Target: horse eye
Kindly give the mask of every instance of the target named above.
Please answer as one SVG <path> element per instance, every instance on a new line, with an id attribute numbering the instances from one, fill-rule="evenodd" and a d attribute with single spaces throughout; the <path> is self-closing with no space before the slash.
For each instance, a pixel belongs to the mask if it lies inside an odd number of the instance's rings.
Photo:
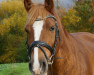
<path id="1" fill-rule="evenodd" d="M 24 30 L 28 33 L 30 32 L 28 30 Z"/>
<path id="2" fill-rule="evenodd" d="M 53 26 L 48 29 L 51 31 L 53 31 L 55 28 Z"/>

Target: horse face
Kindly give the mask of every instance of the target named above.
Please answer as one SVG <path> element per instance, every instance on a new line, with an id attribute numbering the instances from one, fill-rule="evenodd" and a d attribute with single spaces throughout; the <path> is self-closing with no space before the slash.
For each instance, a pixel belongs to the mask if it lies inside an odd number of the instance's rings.
<path id="1" fill-rule="evenodd" d="M 42 41 L 47 43 L 52 47 L 53 47 L 55 39 L 55 21 L 53 19 L 49 18 L 49 19 L 37 21 L 35 21 L 33 25 L 27 25 L 25 29 L 27 33 L 27 34 L 28 42 L 27 40 L 29 47 L 30 45 L 33 41 Z M 43 75 L 47 74 L 48 68 L 48 63 L 46 58 L 43 52 L 37 47 L 35 47 L 32 51 L 31 55 L 31 59 L 29 63 L 29 67 L 30 71 L 34 74 L 40 74 L 38 75 L 43 74 Z M 47 48 L 43 47 L 43 48 L 45 51 L 48 57 L 50 58 L 51 54 L 51 53 Z"/>
<path id="2" fill-rule="evenodd" d="M 29 25 L 26 25 L 25 29 L 27 33 L 27 40 L 28 38 L 27 43 L 29 47 L 30 45 L 33 41 L 42 41 L 47 43 L 52 47 L 53 47 L 55 39 L 55 24 L 54 20 L 50 18 L 45 20 L 35 21 L 36 18 L 42 17 L 43 18 L 49 15 L 52 15 L 53 13 L 54 8 L 54 4 L 53 0 L 45 0 L 44 5 L 37 5 L 32 2 L 32 0 L 24 0 L 24 4 L 25 8 L 28 13 L 29 20 L 28 24 Z M 34 47 L 34 48 L 31 53 L 31 59 L 29 63 L 29 68 L 31 72 L 35 75 L 47 75 L 48 65 L 47 59 L 46 59 L 44 54 L 38 47 Z M 51 53 L 47 48 L 43 47 L 48 57 L 52 56 L 51 55 Z M 35 22 L 33 23 L 29 23 L 30 22 Z M 32 20 L 33 18 L 34 20 Z"/>

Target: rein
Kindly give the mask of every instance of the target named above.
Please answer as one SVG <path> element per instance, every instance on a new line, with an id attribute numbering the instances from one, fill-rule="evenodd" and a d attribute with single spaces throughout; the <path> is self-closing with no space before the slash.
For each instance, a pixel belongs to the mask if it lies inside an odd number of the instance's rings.
<path id="1" fill-rule="evenodd" d="M 49 65 L 51 65 L 51 75 L 53 75 L 52 66 L 54 60 L 59 59 L 63 59 L 61 57 L 55 58 L 54 58 L 56 50 L 58 39 L 58 37 L 60 41 L 60 36 L 58 26 L 56 17 L 52 16 L 54 15 L 51 15 L 47 16 L 47 17 L 42 19 L 40 18 L 36 19 L 36 21 L 39 21 L 44 19 L 53 18 L 55 21 L 55 27 L 56 25 L 55 34 L 55 39 L 54 46 L 52 47 L 48 44 L 42 41 L 36 41 L 32 42 L 30 46 L 27 44 L 27 43 L 26 41 L 27 47 L 27 49 L 29 60 L 31 59 L 31 54 L 33 50 L 34 46 L 35 47 L 41 48 L 40 49 L 44 54 L 46 58 Z M 47 48 L 51 53 L 51 57 L 49 59 L 44 49 L 43 48 L 43 47 Z M 28 41 L 28 39 L 26 40 Z"/>

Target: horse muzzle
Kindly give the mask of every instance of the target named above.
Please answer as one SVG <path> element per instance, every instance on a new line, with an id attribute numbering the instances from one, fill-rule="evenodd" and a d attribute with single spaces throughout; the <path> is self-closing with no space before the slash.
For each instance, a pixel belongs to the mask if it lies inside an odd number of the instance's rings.
<path id="1" fill-rule="evenodd" d="M 48 70 L 48 64 L 49 60 L 50 60 L 45 51 L 43 48 L 43 47 L 47 48 L 47 51 L 48 49 L 51 53 L 52 55 L 53 50 L 50 45 L 42 41 L 35 41 L 33 42 L 32 42 L 29 48 L 28 54 L 30 59 L 31 60 L 31 55 L 35 47 L 37 47 L 43 52 L 44 56 L 44 59 L 43 56 L 40 60 L 39 58 L 39 65 L 35 65 L 33 64 L 34 62 L 33 61 L 30 61 L 29 66 L 29 70 L 35 75 L 46 75 L 46 74 Z"/>
<path id="2" fill-rule="evenodd" d="M 39 64 L 41 65 L 37 66 L 37 65 L 34 66 L 33 62 L 30 62 L 29 65 L 29 69 L 33 75 L 45 75 L 47 73 L 48 69 L 48 64 L 46 60 L 42 59 L 40 61 L 39 59 Z"/>

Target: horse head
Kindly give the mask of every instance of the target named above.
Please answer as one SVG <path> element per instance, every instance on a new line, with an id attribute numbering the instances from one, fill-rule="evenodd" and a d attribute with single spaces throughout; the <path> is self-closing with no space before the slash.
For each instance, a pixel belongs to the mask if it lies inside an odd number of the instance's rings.
<path id="1" fill-rule="evenodd" d="M 28 21 L 26 27 L 25 25 L 25 29 L 27 33 L 27 48 L 30 61 L 29 64 L 29 68 L 32 73 L 36 75 L 36 74 L 41 75 L 47 75 L 48 67 L 49 64 L 52 64 L 56 49 L 59 47 L 59 44 L 56 43 L 59 42 L 59 31 L 56 17 L 55 16 L 53 13 L 54 9 L 54 4 L 53 0 L 45 0 L 45 4 L 44 5 L 40 4 L 36 4 L 38 5 L 34 4 L 31 0 L 24 0 L 24 4 L 27 12 L 28 14 Z"/>

